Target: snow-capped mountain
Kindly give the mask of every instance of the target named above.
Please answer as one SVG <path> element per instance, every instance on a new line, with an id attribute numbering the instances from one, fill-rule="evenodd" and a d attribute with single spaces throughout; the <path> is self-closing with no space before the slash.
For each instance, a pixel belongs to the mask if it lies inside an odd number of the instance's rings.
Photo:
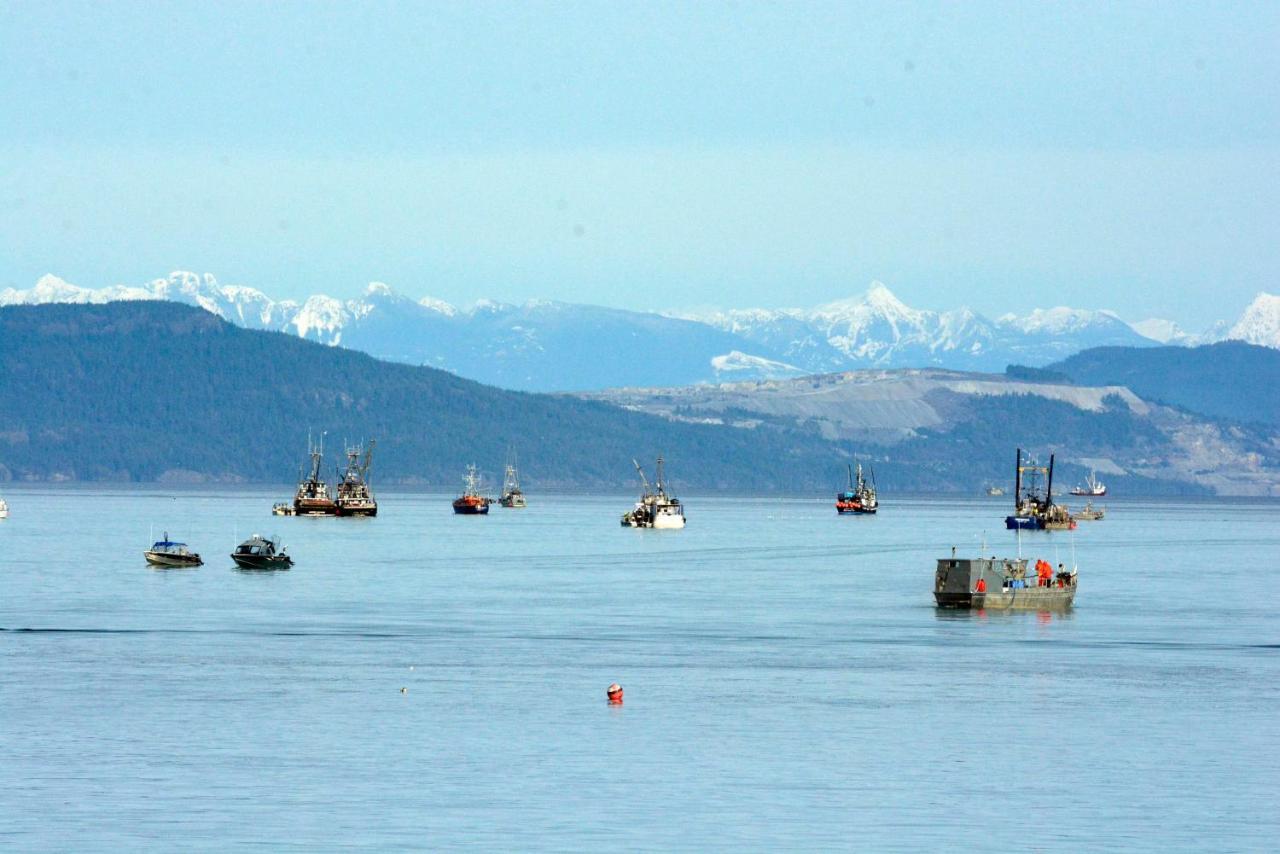
<path id="1" fill-rule="evenodd" d="M 1246 309 L 1241 317 L 1225 336 L 1229 339 L 1238 340 L 1262 346 L 1280 348 L 1280 296 L 1260 292 Z"/>
<path id="2" fill-rule="evenodd" d="M 937 366 L 971 370 L 1002 371 L 1011 361 L 1040 366 L 1092 346 L 1115 345 L 1146 346 L 1152 343 L 1110 312 L 1081 310 L 1062 307 L 1035 311 L 1024 317 L 1007 315 L 994 322 L 966 307 L 942 312 L 914 309 L 901 302 L 883 283 L 875 281 L 863 295 L 822 305 L 810 310 L 788 309 L 774 311 L 755 309 L 711 313 L 693 318 L 752 340 L 758 350 L 773 350 L 784 360 L 812 372 L 865 367 Z"/>
<path id="3" fill-rule="evenodd" d="M 657 314 L 540 300 L 517 305 L 481 300 L 464 309 L 431 297 L 413 300 L 376 281 L 354 300 L 314 295 L 301 302 L 274 300 L 256 288 L 220 284 L 213 275 L 179 271 L 142 285 L 88 289 L 47 274 L 28 290 L 0 290 L 0 306 L 55 302 L 98 303 L 121 300 L 174 300 L 198 306 L 243 327 L 287 332 L 328 345 L 338 345 L 390 360 L 441 367 L 466 377 L 510 388 L 541 391 L 582 390 L 621 386 L 668 386 L 735 379 L 768 379 L 862 368 L 931 367 L 1000 372 L 1011 362 L 1039 367 L 1091 347 L 1109 345 L 1152 346 L 1158 343 L 1197 343 L 1229 337 L 1280 348 L 1280 298 L 1261 293 L 1232 327 L 1224 323 L 1202 336 L 1189 336 L 1167 321 L 1149 320 L 1130 326 L 1112 312 L 1057 307 L 991 320 L 965 307 L 940 312 L 909 307 L 880 282 L 873 282 L 864 294 L 807 309 L 738 309 L 698 315 Z"/>

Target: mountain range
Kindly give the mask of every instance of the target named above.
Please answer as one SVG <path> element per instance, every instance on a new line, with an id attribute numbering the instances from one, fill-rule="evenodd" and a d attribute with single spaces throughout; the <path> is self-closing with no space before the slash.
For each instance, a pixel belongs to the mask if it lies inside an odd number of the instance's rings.
<path id="1" fill-rule="evenodd" d="M 445 369 L 464 377 L 511 389 L 534 391 L 572 391 L 624 386 L 666 386 L 734 380 L 771 379 L 864 368 L 936 367 L 956 370 L 1001 371 L 1010 363 L 1041 367 L 1091 347 L 1185 345 L 1230 338 L 1280 348 L 1280 297 L 1261 293 L 1234 324 L 1220 323 L 1198 337 L 1186 334 L 1169 321 L 1149 320 L 1128 324 L 1112 312 L 1060 307 L 989 319 L 964 307 L 941 312 L 910 308 L 881 283 L 873 283 L 863 295 L 807 309 L 746 309 L 682 315 L 651 313 L 550 301 L 532 301 L 517 305 L 481 300 L 464 309 L 430 297 L 413 300 L 376 281 L 357 299 L 343 300 L 317 294 L 302 302 L 273 300 L 257 288 L 221 284 L 211 275 L 178 271 L 143 285 L 84 289 L 47 274 L 28 290 L 0 290 L 0 306 L 164 299 L 198 306 L 246 329 L 284 331 L 312 341 L 358 350 L 384 359 Z"/>
<path id="2" fill-rule="evenodd" d="M 1086 369 L 1087 361 L 1025 371 L 1045 379 L 931 369 L 863 370 L 797 378 L 647 390 L 616 390 L 584 396 L 536 394 L 494 388 L 434 368 L 393 363 L 284 333 L 243 329 L 201 309 L 162 300 L 0 308 L 0 480 L 286 481 L 297 473 L 309 431 L 353 440 L 377 438 L 377 481 L 456 485 L 465 463 L 477 462 L 495 476 L 509 453 L 518 452 L 528 488 L 621 488 L 632 484 L 631 459 L 666 455 L 675 482 L 689 489 L 821 495 L 841 482 L 845 463 L 855 457 L 873 464 L 884 490 L 974 491 L 984 482 L 1007 482 L 1011 447 L 1057 453 L 1063 483 L 1081 477 L 1092 467 L 1125 493 L 1280 494 L 1280 437 L 1274 425 L 1211 418 L 1146 399 L 1126 385 L 1071 383 L 1061 368 Z M 1228 396 L 1275 380 L 1280 353 L 1242 343 L 1185 350 L 1165 348 L 1155 370 L 1177 377 L 1179 386 L 1220 385 Z M 1157 350 L 1120 347 L 1111 365 Z M 1228 348 L 1226 370 L 1213 369 L 1215 348 Z"/>

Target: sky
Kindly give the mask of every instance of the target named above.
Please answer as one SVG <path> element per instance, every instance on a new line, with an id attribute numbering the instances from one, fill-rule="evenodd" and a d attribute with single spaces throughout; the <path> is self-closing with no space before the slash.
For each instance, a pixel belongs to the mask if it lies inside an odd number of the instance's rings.
<path id="1" fill-rule="evenodd" d="M 878 279 L 916 307 L 942 309 L 965 304 L 991 317 L 1059 304 L 1115 310 L 1129 320 L 1166 316 L 1193 330 L 1236 316 L 1258 291 L 1280 292 L 1280 4 L 1274 3 L 504 3 L 45 3 L 0 1 L 0 287 L 29 287 L 46 272 L 84 286 L 141 283 L 179 268 L 215 274 L 221 282 L 256 286 L 274 297 L 356 296 L 370 280 L 450 301 L 553 299 L 639 309 L 809 306 L 857 294 Z"/>

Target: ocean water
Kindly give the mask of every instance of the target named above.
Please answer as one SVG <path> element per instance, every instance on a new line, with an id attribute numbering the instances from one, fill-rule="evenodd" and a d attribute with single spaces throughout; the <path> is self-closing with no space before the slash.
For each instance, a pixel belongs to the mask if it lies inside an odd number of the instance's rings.
<path id="1" fill-rule="evenodd" d="M 1013 554 L 1015 536 L 1000 528 L 1007 499 L 886 498 L 878 517 L 837 517 L 828 501 L 686 497 L 690 523 L 683 532 L 623 530 L 617 521 L 632 497 L 531 496 L 529 508 L 456 518 L 446 496 L 382 491 L 382 516 L 368 520 L 274 518 L 268 508 L 288 490 L 32 487 L 5 485 L 13 515 L 0 526 L 0 846 L 16 850 L 294 850 L 470 847 L 511 850 L 623 849 L 1102 850 L 1275 850 L 1280 834 L 1280 503 L 1259 501 L 1177 502 L 1107 500 L 1108 518 L 1068 533 L 1023 534 L 1023 554 L 1079 565 L 1081 590 L 1071 613 L 980 614 L 937 612 L 930 597 L 934 560 L 950 552 Z M 226 555 L 252 532 L 278 533 L 297 561 L 288 572 L 239 572 Z M 205 555 L 200 569 L 149 569 L 140 553 L 166 530 Z M 605 686 L 622 682 L 625 705 L 606 705 Z"/>

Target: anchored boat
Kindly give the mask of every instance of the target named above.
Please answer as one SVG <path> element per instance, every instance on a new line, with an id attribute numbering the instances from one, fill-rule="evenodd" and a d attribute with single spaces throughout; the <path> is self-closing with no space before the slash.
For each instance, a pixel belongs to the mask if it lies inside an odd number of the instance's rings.
<path id="1" fill-rule="evenodd" d="M 347 466 L 337 487 L 336 503 L 336 515 L 345 517 L 352 516 L 376 516 L 378 507 L 369 485 L 369 473 L 375 442 L 371 440 L 361 459 L 361 448 L 357 446 L 346 448 Z"/>
<path id="2" fill-rule="evenodd" d="M 4 499 L 0 499 L 0 519 L 4 518 L 8 518 L 9 514 L 9 507 Z"/>
<path id="3" fill-rule="evenodd" d="M 144 551 L 144 556 L 148 563 L 156 566 L 179 567 L 199 566 L 203 564 L 200 555 L 189 550 L 187 544 L 170 540 L 166 530 L 163 540 L 154 542 L 150 549 Z"/>
<path id="4" fill-rule="evenodd" d="M 1071 495 L 1079 496 L 1100 497 L 1107 495 L 1107 488 L 1105 484 L 1097 479 L 1095 473 L 1092 469 L 1089 475 L 1086 479 L 1085 485 L 1076 487 L 1070 490 Z"/>
<path id="5" fill-rule="evenodd" d="M 1095 508 L 1091 501 L 1086 503 L 1082 509 L 1073 514 L 1075 519 L 1089 521 L 1102 520 L 1105 515 L 1105 508 L 1101 507 Z"/>
<path id="6" fill-rule="evenodd" d="M 475 464 L 470 464 L 464 477 L 464 494 L 452 502 L 454 514 L 471 515 L 484 515 L 488 513 L 491 502 L 490 497 L 480 494 L 479 489 L 480 480 Z"/>
<path id="7" fill-rule="evenodd" d="M 513 461 L 506 464 L 503 489 L 499 502 L 503 508 L 522 508 L 526 506 L 526 500 L 519 483 L 518 474 L 513 455 Z"/>
<path id="8" fill-rule="evenodd" d="M 257 533 L 239 545 L 230 556 L 240 567 L 252 569 L 277 569 L 290 567 L 294 564 L 285 547 L 279 547 L 276 541 L 265 538 Z"/>
<path id="9" fill-rule="evenodd" d="M 956 558 L 953 548 L 952 558 L 937 560 L 934 595 L 937 606 L 943 608 L 1011 610 L 1035 610 L 1064 609 L 1072 606 L 1077 588 L 1077 571 L 1075 567 L 1068 570 L 1061 564 L 1055 569 L 1043 560 L 1037 561 L 1035 577 L 1028 576 L 1028 560 L 1020 558 Z"/>
<path id="10" fill-rule="evenodd" d="M 337 503 L 330 494 L 328 486 L 319 475 L 323 457 L 323 442 L 324 432 L 318 445 L 312 444 L 310 437 L 308 441 L 311 463 L 310 472 L 300 479 L 293 504 L 294 515 L 309 516 L 324 516 L 337 515 L 338 510 Z"/>
<path id="11" fill-rule="evenodd" d="M 835 504 L 838 514 L 873 514 L 877 512 L 878 506 L 877 492 L 874 482 L 874 471 L 870 470 L 870 481 L 864 479 L 862 466 L 858 462 L 855 475 L 853 464 L 848 464 L 849 478 L 848 488 L 837 494 Z"/>
<path id="12" fill-rule="evenodd" d="M 1038 465 L 1030 458 L 1024 463 L 1020 447 L 1017 451 L 1015 473 L 1015 514 L 1005 517 L 1006 528 L 1010 530 L 1067 530 L 1076 528 L 1076 524 L 1067 507 L 1052 503 L 1052 490 L 1054 458 L 1051 454 L 1048 467 Z M 1046 482 L 1042 492 L 1038 486 L 1042 476 Z"/>
<path id="13" fill-rule="evenodd" d="M 621 521 L 622 527 L 665 529 L 682 529 L 686 523 L 684 507 L 678 499 L 667 494 L 664 478 L 664 460 L 660 455 L 656 462 L 656 485 L 651 487 L 639 463 L 633 459 L 633 463 L 640 477 L 642 484 L 642 495 L 631 510 L 623 514 Z"/>

